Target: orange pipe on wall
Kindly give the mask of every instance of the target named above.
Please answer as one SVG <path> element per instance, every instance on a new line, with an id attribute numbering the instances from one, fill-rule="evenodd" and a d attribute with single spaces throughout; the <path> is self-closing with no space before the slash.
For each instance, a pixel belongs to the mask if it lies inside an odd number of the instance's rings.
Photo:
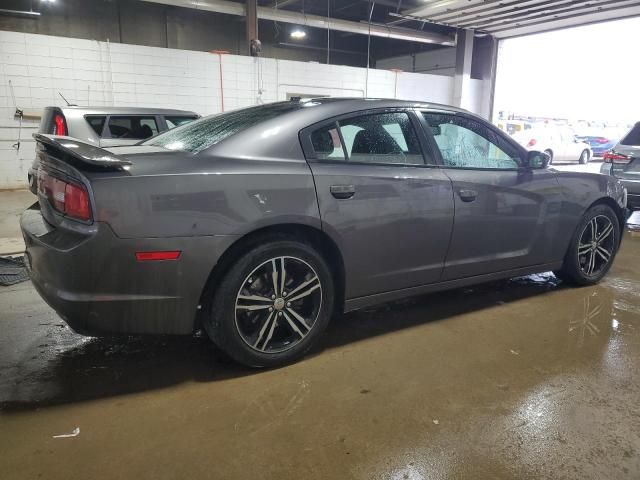
<path id="1" fill-rule="evenodd" d="M 229 52 L 228 51 L 218 50 L 213 50 L 209 52 L 212 53 L 219 55 L 219 67 L 220 81 L 221 103 L 221 111 L 223 112 L 225 111 L 224 106 L 224 95 L 223 78 L 222 55 L 224 54 L 228 54 Z"/>

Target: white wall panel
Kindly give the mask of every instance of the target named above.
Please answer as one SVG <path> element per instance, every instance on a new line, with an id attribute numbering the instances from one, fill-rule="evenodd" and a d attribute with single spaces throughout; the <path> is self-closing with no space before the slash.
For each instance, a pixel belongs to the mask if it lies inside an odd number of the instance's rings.
<path id="1" fill-rule="evenodd" d="M 210 53 L 100 42 L 88 40 L 0 31 L 0 189 L 26 186 L 27 171 L 34 155 L 34 146 L 31 136 L 37 129 L 38 121 L 24 121 L 20 133 L 22 144 L 19 153 L 11 147 L 18 137 L 18 121 L 13 118 L 14 106 L 9 87 L 9 80 L 13 86 L 17 106 L 22 109 L 38 110 L 51 105 L 65 105 L 58 92 L 71 102 L 81 105 L 109 105 L 175 108 L 195 111 L 203 115 L 220 112 L 222 107 L 219 56 Z M 229 55 L 223 55 L 222 61 L 224 96 L 224 109 L 228 110 L 285 99 L 289 93 L 308 95 L 396 98 L 451 103 L 452 77 L 393 72 L 385 70 L 366 69 L 313 63 Z"/>

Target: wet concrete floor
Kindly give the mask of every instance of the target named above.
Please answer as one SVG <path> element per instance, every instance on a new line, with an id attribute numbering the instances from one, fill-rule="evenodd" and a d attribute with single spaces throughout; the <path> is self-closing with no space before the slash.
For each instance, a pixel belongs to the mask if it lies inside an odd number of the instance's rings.
<path id="1" fill-rule="evenodd" d="M 12 479 L 319 478 L 395 479 L 504 478 L 639 479 L 640 472 L 640 232 L 627 232 L 613 270 L 599 286 L 567 289 L 551 273 L 421 297 L 344 317 L 332 323 L 319 348 L 298 364 L 271 371 L 250 371 L 225 361 L 203 337 L 130 338 L 123 340 L 85 338 L 72 333 L 39 298 L 29 283 L 0 289 L 0 479 Z"/>

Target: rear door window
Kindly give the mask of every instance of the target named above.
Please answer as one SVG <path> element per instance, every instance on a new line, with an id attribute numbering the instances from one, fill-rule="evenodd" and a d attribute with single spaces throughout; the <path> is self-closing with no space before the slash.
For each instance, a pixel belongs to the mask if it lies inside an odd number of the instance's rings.
<path id="1" fill-rule="evenodd" d="M 110 116 L 108 122 L 108 131 L 110 138 L 131 139 L 146 139 L 158 133 L 158 128 L 155 116 Z"/>
<path id="2" fill-rule="evenodd" d="M 105 124 L 106 116 L 99 116 L 97 115 L 95 116 L 86 116 L 85 118 L 93 130 L 97 135 L 101 137 L 103 132 L 104 124 Z"/>
<path id="3" fill-rule="evenodd" d="M 317 159 L 324 160 L 345 160 L 344 150 L 342 144 L 340 134 L 335 123 L 321 128 L 315 131 L 311 135 L 311 142 L 316 160 Z"/>
<path id="4" fill-rule="evenodd" d="M 416 133 L 408 114 L 404 112 L 390 112 L 392 113 L 367 114 L 339 121 L 339 125 L 349 161 L 371 163 L 421 165 L 425 163 Z"/>

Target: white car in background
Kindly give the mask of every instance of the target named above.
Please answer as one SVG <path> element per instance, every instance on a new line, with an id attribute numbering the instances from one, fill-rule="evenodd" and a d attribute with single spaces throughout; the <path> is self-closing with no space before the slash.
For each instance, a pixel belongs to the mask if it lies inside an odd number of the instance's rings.
<path id="1" fill-rule="evenodd" d="M 554 161 L 577 161 L 581 164 L 585 164 L 592 158 L 593 154 L 590 145 L 577 139 L 573 131 L 569 128 L 563 127 L 543 126 L 538 126 L 528 130 L 524 130 L 513 134 L 512 138 L 528 150 L 532 150 L 543 151 L 549 155 L 551 159 L 550 163 Z"/>

